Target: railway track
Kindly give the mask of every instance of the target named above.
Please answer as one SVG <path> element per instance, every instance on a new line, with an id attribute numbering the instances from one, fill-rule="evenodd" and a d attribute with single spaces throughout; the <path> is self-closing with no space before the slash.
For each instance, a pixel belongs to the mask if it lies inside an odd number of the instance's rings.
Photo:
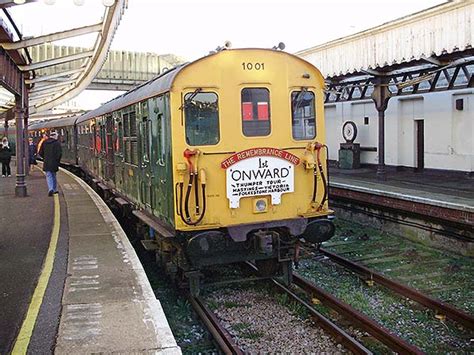
<path id="1" fill-rule="evenodd" d="M 188 296 L 188 299 L 193 308 L 209 331 L 212 336 L 222 352 L 228 354 L 243 355 L 244 353 L 235 342 L 232 337 L 223 325 L 219 321 L 210 309 L 206 306 L 204 301 L 199 297 Z"/>
<path id="2" fill-rule="evenodd" d="M 474 296 L 474 265 L 470 257 L 462 256 L 448 251 L 428 247 L 422 244 L 411 241 L 408 236 L 404 238 L 386 233 L 372 227 L 357 225 L 348 221 L 338 220 L 337 234 L 330 241 L 324 244 L 325 250 L 357 263 L 386 277 L 443 303 L 451 306 L 467 314 L 474 314 L 474 304 L 472 300 Z M 440 312 L 442 317 L 443 311 L 441 306 Z M 459 318 L 463 316 L 453 316 Z"/>
<path id="3" fill-rule="evenodd" d="M 221 351 L 227 354 L 241 354 L 245 351 L 252 351 L 245 343 L 235 329 L 242 327 L 246 321 L 260 323 L 263 315 L 268 318 L 273 329 L 267 333 L 261 335 L 258 327 L 249 327 L 246 331 L 257 334 L 258 342 L 262 341 L 261 347 L 258 351 L 286 351 L 276 346 L 267 349 L 266 339 L 278 337 L 282 343 L 288 342 L 288 334 L 279 333 L 279 326 L 275 320 L 281 318 L 273 313 L 273 308 L 269 304 L 285 309 L 290 308 L 299 310 L 299 314 L 305 314 L 302 318 L 288 321 L 285 317 L 283 329 L 291 329 L 303 339 L 309 342 L 308 349 L 301 345 L 305 351 L 310 351 L 313 342 L 323 343 L 323 350 L 317 352 L 327 352 L 327 345 L 333 351 L 342 352 L 346 349 L 355 354 L 372 354 L 372 352 L 337 325 L 319 312 L 306 301 L 290 289 L 276 280 L 258 277 L 245 277 L 239 280 L 234 279 L 207 284 L 203 296 L 194 297 L 188 296 L 190 303 L 209 331 Z M 324 336 L 314 336 L 312 332 L 308 333 L 295 330 L 296 322 L 300 322 L 310 329 L 317 329 L 318 334 L 327 334 L 326 338 L 332 339 L 331 345 L 325 344 Z M 260 312 L 251 313 L 250 319 L 239 308 L 247 309 L 251 304 L 263 310 Z M 260 303 L 250 296 L 254 292 L 265 298 L 267 303 Z M 250 270 L 254 275 L 258 270 L 251 264 L 246 264 L 243 270 Z M 238 320 L 234 319 L 230 321 L 226 314 L 226 310 L 237 316 Z M 216 306 L 223 300 L 224 305 Z M 225 286 L 232 287 L 230 292 Z M 239 292 L 243 295 L 236 296 Z M 336 343 L 340 348 L 336 349 Z"/>
<path id="4" fill-rule="evenodd" d="M 273 278 L 272 282 L 280 293 L 288 295 L 292 301 L 302 305 L 310 314 L 313 319 L 339 342 L 355 354 L 372 354 L 372 352 L 358 342 L 345 331 L 312 307 L 312 306 L 301 298 L 295 293 Z M 246 266 L 250 268 L 254 272 L 258 272 L 258 270 L 252 263 L 246 263 Z"/>
<path id="5" fill-rule="evenodd" d="M 317 258 L 308 258 L 303 261 L 302 274 L 314 282 L 309 282 L 298 275 L 294 276 L 294 283 L 308 292 L 311 297 L 315 297 L 338 311 L 339 314 L 352 317 L 360 327 L 359 315 L 366 316 L 375 320 L 378 325 L 390 330 L 398 338 L 403 337 L 406 343 L 418 347 L 412 350 L 400 348 L 394 343 L 397 339 L 371 333 L 371 329 L 376 330 L 376 326 L 370 324 L 364 325 L 364 329 L 393 350 L 401 353 L 421 351 L 426 352 L 438 351 L 442 352 L 462 349 L 472 351 L 472 332 L 474 323 L 471 315 L 450 305 L 435 299 L 425 294 L 391 279 L 366 267 L 323 248 L 318 249 L 303 247 L 304 251 Z M 360 311 L 358 317 L 350 316 L 345 307 L 337 304 L 331 305 L 333 296 L 324 290 L 331 290 L 335 287 L 339 288 L 334 293 L 349 304 L 353 304 Z M 322 284 L 321 288 L 315 288 L 315 283 Z M 444 322 L 447 317 L 452 322 Z M 366 287 L 376 285 L 382 287 Z"/>
<path id="6" fill-rule="evenodd" d="M 474 317 L 450 305 L 435 299 L 416 290 L 410 287 L 388 278 L 381 274 L 364 266 L 352 261 L 337 254 L 320 247 L 319 252 L 339 264 L 356 273 L 361 275 L 366 281 L 372 281 L 388 288 L 392 291 L 404 297 L 406 297 L 434 311 L 441 320 L 445 317 L 449 318 L 461 324 L 468 329 L 474 330 Z"/>
<path id="7" fill-rule="evenodd" d="M 421 350 L 402 339 L 352 307 L 333 296 L 297 274 L 293 274 L 293 279 L 295 284 L 302 289 L 312 298 L 316 298 L 329 307 L 368 333 L 394 351 L 404 354 L 424 354 Z"/>

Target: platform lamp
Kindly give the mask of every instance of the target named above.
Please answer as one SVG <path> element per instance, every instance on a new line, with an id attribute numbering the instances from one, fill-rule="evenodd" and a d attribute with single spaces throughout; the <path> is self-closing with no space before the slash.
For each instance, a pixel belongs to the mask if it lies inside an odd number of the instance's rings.
<path id="1" fill-rule="evenodd" d="M 26 0 L 14 0 L 14 3 L 20 5 L 20 4 L 24 4 Z"/>

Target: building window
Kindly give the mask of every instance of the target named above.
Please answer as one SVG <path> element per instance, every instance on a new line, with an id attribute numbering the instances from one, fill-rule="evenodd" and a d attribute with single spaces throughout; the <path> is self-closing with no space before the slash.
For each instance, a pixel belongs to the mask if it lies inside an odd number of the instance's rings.
<path id="1" fill-rule="evenodd" d="M 243 134 L 246 136 L 266 136 L 270 134 L 271 129 L 270 114 L 269 91 L 265 88 L 246 88 L 242 90 L 241 96 L 242 124 Z"/>
<path id="2" fill-rule="evenodd" d="M 292 135 L 295 140 L 306 140 L 315 138 L 316 134 L 315 103 L 315 96 L 313 92 L 303 90 L 301 91 L 295 91 L 291 93 L 292 113 Z"/>
<path id="3" fill-rule="evenodd" d="M 189 93 L 185 95 L 184 100 L 185 124 L 186 143 L 193 146 L 208 145 L 214 145 L 218 143 L 220 139 L 219 130 L 219 121 L 218 98 L 215 93 L 205 92 L 200 92 L 196 93 Z"/>

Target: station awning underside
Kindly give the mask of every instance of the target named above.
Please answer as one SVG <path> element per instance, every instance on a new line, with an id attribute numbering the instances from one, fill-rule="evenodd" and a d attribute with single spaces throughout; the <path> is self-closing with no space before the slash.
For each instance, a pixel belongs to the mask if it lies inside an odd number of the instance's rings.
<path id="1" fill-rule="evenodd" d="M 325 103 L 371 99 L 375 84 L 382 84 L 388 87 L 391 96 L 398 96 L 420 94 L 449 90 L 470 88 L 474 87 L 474 49 L 466 49 L 466 50 L 420 59 L 380 68 L 376 70 L 368 69 L 345 75 L 340 75 L 326 78 L 326 89 Z"/>
<path id="2" fill-rule="evenodd" d="M 112 6 L 104 6 L 104 14 L 99 22 L 87 24 L 78 28 L 65 29 L 61 31 L 44 35 L 24 38 L 18 29 L 8 9 L 14 5 L 13 1 L 0 0 L 0 8 L 10 24 L 1 21 L 0 27 L 1 55 L 3 62 L 11 63 L 17 67 L 9 71 L 12 75 L 22 77 L 13 83 L 20 82 L 22 87 L 12 89 L 12 83 L 6 82 L 1 83 L 11 94 L 26 96 L 29 115 L 49 110 L 73 98 L 87 88 L 104 64 L 115 32 L 119 24 L 127 3 L 127 0 L 115 0 Z M 53 53 L 49 59 L 38 62 L 34 62 L 29 54 L 28 49 L 47 43 L 82 36 L 87 34 L 95 34 L 96 38 L 92 47 L 80 52 L 57 56 Z M 76 70 L 63 70 L 64 64 L 73 61 L 82 63 Z M 6 102 L 5 106 L 0 108 L 0 112 L 4 111 L 14 104 L 14 100 Z M 41 75 L 41 69 L 49 68 L 50 75 Z M 51 85 L 51 79 L 56 79 L 59 81 Z"/>
<path id="3" fill-rule="evenodd" d="M 413 94 L 472 87 L 474 29 L 474 1 L 454 0 L 349 36 L 300 51 L 296 54 L 317 66 L 326 78 L 328 90 L 326 102 L 370 99 L 374 82 L 389 87 L 392 96 Z"/>

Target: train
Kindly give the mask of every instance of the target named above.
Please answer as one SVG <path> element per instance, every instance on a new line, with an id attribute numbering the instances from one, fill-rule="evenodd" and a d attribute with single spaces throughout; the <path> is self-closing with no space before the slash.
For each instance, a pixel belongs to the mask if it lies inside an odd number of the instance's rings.
<path id="1" fill-rule="evenodd" d="M 333 212 L 328 205 L 328 185 L 327 150 L 324 123 L 324 80 L 319 70 L 301 58 L 278 49 L 242 48 L 238 49 L 222 49 L 194 61 L 176 67 L 98 107 L 80 116 L 30 124 L 29 135 L 37 141 L 52 128 L 58 132 L 63 150 L 62 163 L 79 169 L 85 176 L 110 193 L 108 200 L 127 204 L 143 226 L 143 245 L 157 253 L 157 259 L 173 277 L 188 283 L 194 293 L 199 292 L 203 268 L 252 260 L 263 275 L 280 277 L 286 284 L 290 283 L 294 260 L 298 257 L 300 239 L 320 244 L 334 235 Z"/>

